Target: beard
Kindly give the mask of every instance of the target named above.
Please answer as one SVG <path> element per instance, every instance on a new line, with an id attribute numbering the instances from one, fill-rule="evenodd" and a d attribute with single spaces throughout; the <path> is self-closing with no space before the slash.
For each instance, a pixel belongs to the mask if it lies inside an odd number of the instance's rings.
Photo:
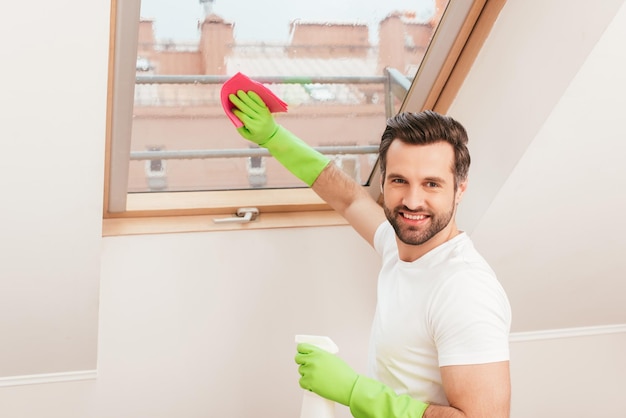
<path id="1" fill-rule="evenodd" d="M 452 208 L 448 211 L 435 213 L 419 208 L 413 211 L 409 211 L 405 206 L 398 206 L 392 210 L 383 204 L 384 213 L 395 231 L 396 234 L 400 241 L 408 245 L 420 245 L 425 243 L 445 228 L 449 224 L 453 217 L 455 207 L 453 202 Z M 423 227 L 419 227 L 403 224 L 401 218 L 400 212 L 405 210 L 409 212 L 418 212 L 428 214 L 429 218 L 428 224 Z"/>

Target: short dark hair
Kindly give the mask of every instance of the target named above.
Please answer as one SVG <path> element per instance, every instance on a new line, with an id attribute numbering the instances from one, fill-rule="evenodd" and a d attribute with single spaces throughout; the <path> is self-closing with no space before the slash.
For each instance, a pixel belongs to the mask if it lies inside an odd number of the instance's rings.
<path id="1" fill-rule="evenodd" d="M 379 151 L 379 160 L 383 182 L 386 174 L 387 152 L 392 142 L 396 139 L 408 144 L 423 145 L 441 142 L 448 142 L 454 148 L 454 164 L 451 168 L 455 179 L 455 190 L 458 184 L 466 180 L 471 162 L 469 151 L 467 147 L 468 139 L 467 133 L 464 127 L 450 116 L 442 115 L 433 111 L 427 110 L 419 113 L 407 112 L 402 112 L 388 119 L 386 128 L 382 135 Z"/>

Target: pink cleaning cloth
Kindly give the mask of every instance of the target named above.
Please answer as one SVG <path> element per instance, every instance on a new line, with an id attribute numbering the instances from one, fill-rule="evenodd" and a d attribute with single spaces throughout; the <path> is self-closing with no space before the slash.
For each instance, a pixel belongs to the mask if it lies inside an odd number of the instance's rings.
<path id="1" fill-rule="evenodd" d="M 240 90 L 247 91 L 253 91 L 260 96 L 272 113 L 279 112 L 287 112 L 287 104 L 280 99 L 270 90 L 262 84 L 252 80 L 243 74 L 239 72 L 223 84 L 221 91 L 221 98 L 222 106 L 226 114 L 232 122 L 238 128 L 244 125 L 232 111 L 235 106 L 230 101 L 228 95 L 235 94 Z"/>

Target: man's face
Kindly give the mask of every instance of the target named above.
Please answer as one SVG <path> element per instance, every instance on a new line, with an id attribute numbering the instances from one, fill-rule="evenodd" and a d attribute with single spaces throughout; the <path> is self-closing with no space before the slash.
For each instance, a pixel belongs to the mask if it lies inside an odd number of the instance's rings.
<path id="1" fill-rule="evenodd" d="M 455 228 L 454 218 L 456 206 L 466 186 L 463 182 L 455 193 L 453 169 L 454 151 L 451 145 L 445 142 L 439 142 L 427 145 L 416 145 L 406 144 L 399 140 L 394 140 L 388 150 L 386 172 L 383 182 L 383 207 L 387 218 L 393 227 L 399 240 L 408 245 L 422 245 L 438 235 L 446 235 L 445 231 Z"/>

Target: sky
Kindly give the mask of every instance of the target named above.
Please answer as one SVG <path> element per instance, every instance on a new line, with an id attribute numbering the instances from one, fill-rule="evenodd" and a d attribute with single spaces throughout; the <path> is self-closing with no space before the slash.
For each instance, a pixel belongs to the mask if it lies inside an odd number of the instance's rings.
<path id="1" fill-rule="evenodd" d="M 289 0 L 214 0 L 213 5 L 213 12 L 228 22 L 235 23 L 235 39 L 239 42 L 253 41 L 257 42 L 284 43 L 288 41 L 289 23 L 294 20 L 333 22 L 368 24 L 373 42 L 379 21 L 392 11 L 399 10 L 415 11 L 417 16 L 427 20 L 434 10 L 434 0 L 317 0 L 313 1 Z M 197 23 L 204 13 L 199 0 L 142 0 L 141 17 L 154 19 L 155 33 L 158 40 L 171 39 L 177 41 L 194 40 L 198 38 Z"/>

